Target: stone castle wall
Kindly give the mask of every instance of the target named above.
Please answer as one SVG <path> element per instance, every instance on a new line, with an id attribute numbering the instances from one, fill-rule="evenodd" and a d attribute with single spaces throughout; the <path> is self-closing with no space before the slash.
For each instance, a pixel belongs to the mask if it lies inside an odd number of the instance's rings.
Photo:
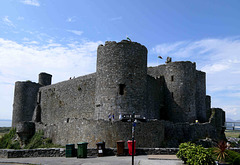
<path id="1" fill-rule="evenodd" d="M 60 122 L 53 124 L 49 125 L 37 124 L 37 130 L 41 129 L 44 130 L 45 136 L 52 138 L 53 142 L 58 144 L 65 145 L 69 143 L 73 143 L 76 144 L 83 141 L 89 143 L 87 147 L 96 147 L 97 142 L 105 141 L 107 147 L 111 147 L 116 148 L 116 142 L 120 140 L 128 141 L 132 136 L 131 132 L 132 124 L 127 122 L 115 121 L 114 122 L 103 120 L 92 120 L 84 119 L 70 118 L 68 122 Z M 163 122 L 159 121 L 150 121 L 152 122 L 141 123 L 137 123 L 135 131 L 135 138 L 137 141 L 136 147 L 160 147 L 164 139 L 164 127 Z M 125 143 L 125 144 L 127 148 L 127 143 Z"/>
<path id="2" fill-rule="evenodd" d="M 41 96 L 40 106 L 41 108 L 41 118 L 43 123 L 50 124 L 54 124 L 60 122 L 68 122 L 69 118 L 77 118 L 81 119 L 85 118 L 89 119 L 93 119 L 95 100 L 95 90 L 96 76 L 97 75 L 93 74 L 88 75 L 76 78 L 59 83 L 43 87 L 40 88 Z"/>
<path id="3" fill-rule="evenodd" d="M 51 125 L 37 124 L 37 130 L 44 130 L 45 136 L 52 138 L 53 142 L 58 144 L 65 145 L 70 143 L 72 144 L 76 144 L 79 142 L 88 142 L 88 148 L 96 147 L 96 143 L 103 141 L 105 142 L 107 148 L 116 148 L 116 142 L 120 140 L 126 141 L 125 146 L 127 148 L 127 141 L 131 139 L 132 136 L 131 131 L 131 123 L 126 122 L 116 121 L 112 122 L 104 120 L 92 120 L 82 119 L 70 118 L 68 123 L 66 122 L 59 122 Z M 175 123 L 167 121 L 159 120 L 154 120 L 142 123 L 140 121 L 136 126 L 135 132 L 136 148 L 147 147 L 153 148 L 166 147 L 178 147 L 179 143 L 190 141 L 196 142 L 200 139 L 210 138 L 214 140 L 214 141 L 218 141 L 220 136 L 213 125 L 209 123 L 198 124 L 180 123 Z"/>

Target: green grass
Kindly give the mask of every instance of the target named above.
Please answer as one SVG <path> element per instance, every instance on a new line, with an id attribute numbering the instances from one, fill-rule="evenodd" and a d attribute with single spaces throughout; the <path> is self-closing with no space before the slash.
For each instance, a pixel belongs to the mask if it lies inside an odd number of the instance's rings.
<path id="1" fill-rule="evenodd" d="M 226 137 L 230 137 L 239 138 L 240 132 L 240 131 L 226 130 L 225 133 Z"/>

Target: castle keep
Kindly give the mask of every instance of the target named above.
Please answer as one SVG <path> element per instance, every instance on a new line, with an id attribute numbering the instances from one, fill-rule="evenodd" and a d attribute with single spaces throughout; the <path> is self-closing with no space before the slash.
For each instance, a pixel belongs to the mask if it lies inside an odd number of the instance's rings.
<path id="1" fill-rule="evenodd" d="M 118 118 L 124 114 L 132 114 L 132 112 L 147 118 L 149 122 L 143 123 L 138 123 L 136 129 L 136 138 L 138 147 L 175 147 L 181 142 L 192 140 L 194 141 L 208 137 L 217 140 L 222 138 L 224 129 L 225 115 L 224 111 L 220 109 L 211 109 L 211 97 L 206 95 L 206 73 L 196 70 L 196 64 L 189 61 L 171 62 L 154 67 L 147 67 L 147 51 L 146 47 L 138 43 L 124 40 L 120 42 L 105 42 L 105 45 L 99 45 L 97 52 L 97 69 L 96 73 L 75 78 L 55 84 L 51 84 L 52 75 L 45 73 L 40 73 L 38 83 L 30 82 L 16 82 L 14 98 L 12 127 L 22 128 L 18 131 L 26 132 L 29 123 L 34 125 L 35 130 L 44 130 L 45 136 L 52 138 L 54 143 L 64 145 L 68 143 L 76 143 L 82 141 L 89 142 L 90 147 L 95 147 L 95 143 L 101 141 L 105 141 L 107 147 L 116 147 L 116 141 L 121 139 L 126 141 L 131 138 L 131 124 L 121 122 Z M 197 119 L 200 123 L 194 123 Z"/>

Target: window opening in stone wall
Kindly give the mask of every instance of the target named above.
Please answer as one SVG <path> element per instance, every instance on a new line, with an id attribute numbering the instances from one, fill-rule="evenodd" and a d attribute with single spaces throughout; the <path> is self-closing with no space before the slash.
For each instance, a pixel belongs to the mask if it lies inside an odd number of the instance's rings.
<path id="1" fill-rule="evenodd" d="M 171 94 L 172 98 L 174 98 L 174 93 L 172 91 Z"/>
<path id="2" fill-rule="evenodd" d="M 174 81 L 174 76 L 171 76 L 171 81 Z"/>
<path id="3" fill-rule="evenodd" d="M 119 93 L 120 95 L 124 95 L 126 85 L 124 84 L 119 84 Z"/>
<path id="4" fill-rule="evenodd" d="M 38 92 L 37 104 L 40 104 L 41 102 L 41 92 Z"/>

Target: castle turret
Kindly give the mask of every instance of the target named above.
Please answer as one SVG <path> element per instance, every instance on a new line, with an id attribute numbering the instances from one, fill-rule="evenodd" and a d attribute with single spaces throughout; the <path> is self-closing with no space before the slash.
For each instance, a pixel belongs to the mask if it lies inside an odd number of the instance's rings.
<path id="1" fill-rule="evenodd" d="M 38 91 L 41 86 L 40 84 L 28 81 L 24 82 L 19 82 L 19 81 L 15 83 L 14 100 L 13 108 L 12 123 L 12 127 L 16 127 L 17 123 L 25 121 L 31 121 L 33 115 L 34 109 L 37 103 L 37 95 Z"/>
<path id="2" fill-rule="evenodd" d="M 206 118 L 208 122 L 210 118 L 211 116 L 211 112 L 212 114 L 211 109 L 211 96 L 207 95 L 206 96 L 205 100 L 206 108 Z"/>
<path id="3" fill-rule="evenodd" d="M 39 74 L 39 78 L 38 83 L 43 86 L 51 85 L 52 77 L 52 75 L 47 73 L 42 72 L 42 73 Z"/>
<path id="4" fill-rule="evenodd" d="M 207 113 L 206 110 L 206 76 L 205 72 L 197 71 L 196 72 L 196 103 L 196 110 L 197 120 L 202 123 L 208 121 L 206 114 Z"/>
<path id="5" fill-rule="evenodd" d="M 99 45 L 97 52 L 97 71 L 95 105 L 95 110 L 94 119 L 102 119 L 106 120 L 110 119 L 114 114 L 115 120 L 118 119 L 119 115 L 132 113 L 133 111 L 137 114 L 144 116 L 146 115 L 147 86 L 147 51 L 146 47 L 138 43 L 134 42 L 124 41 L 118 42 L 105 42 L 105 45 Z"/>
<path id="6" fill-rule="evenodd" d="M 166 93 L 166 98 L 167 96 L 166 103 L 168 116 L 170 120 L 170 121 L 177 122 L 194 122 L 196 119 L 196 105 L 195 101 L 196 87 L 196 67 L 195 63 L 189 62 L 171 62 L 166 64 L 165 76 L 166 86 L 167 84 Z"/>

